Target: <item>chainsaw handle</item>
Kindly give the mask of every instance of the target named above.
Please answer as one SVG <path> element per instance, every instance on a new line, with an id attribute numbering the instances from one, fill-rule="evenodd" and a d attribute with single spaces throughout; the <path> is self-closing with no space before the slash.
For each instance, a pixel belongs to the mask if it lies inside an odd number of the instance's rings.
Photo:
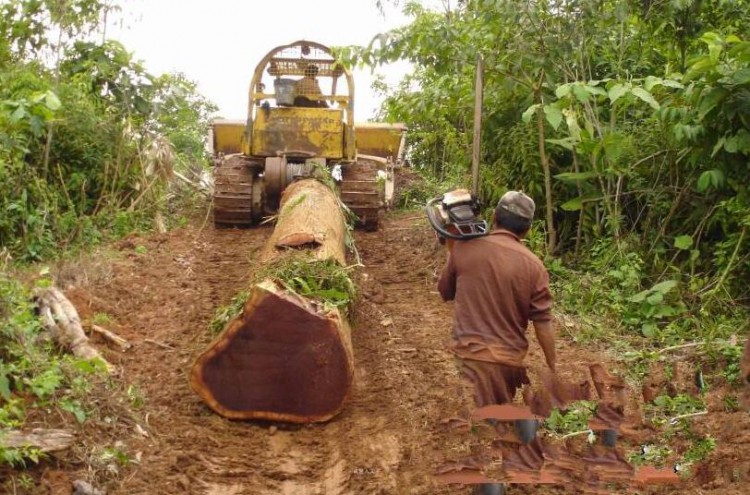
<path id="1" fill-rule="evenodd" d="M 443 196 L 439 196 L 428 201 L 425 208 L 426 214 L 429 222 L 433 229 L 441 236 L 445 238 L 457 240 L 463 240 L 471 238 L 484 236 L 487 231 L 487 222 L 483 220 L 470 225 L 470 232 L 460 231 L 459 233 L 451 232 L 444 227 L 436 216 L 437 215 L 435 205 L 443 200 Z M 455 227 L 459 230 L 461 228 Z"/>
<path id="2" fill-rule="evenodd" d="M 428 201 L 425 208 L 426 214 L 429 222 L 432 227 L 438 234 L 440 236 L 444 238 L 449 238 L 456 239 L 457 237 L 452 233 L 447 230 L 442 226 L 440 221 L 436 217 L 436 208 L 433 206 L 443 200 L 443 196 L 439 196 Z"/>

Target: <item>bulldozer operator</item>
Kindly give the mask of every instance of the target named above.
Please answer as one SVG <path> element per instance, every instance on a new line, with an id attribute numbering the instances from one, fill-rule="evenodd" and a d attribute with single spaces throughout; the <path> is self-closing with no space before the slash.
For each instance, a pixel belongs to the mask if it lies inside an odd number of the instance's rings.
<path id="1" fill-rule="evenodd" d="M 304 77 L 294 84 L 294 106 L 301 107 L 326 108 L 329 106 L 323 98 L 323 94 L 317 80 L 317 75 L 319 71 L 318 67 L 313 64 L 305 66 Z"/>

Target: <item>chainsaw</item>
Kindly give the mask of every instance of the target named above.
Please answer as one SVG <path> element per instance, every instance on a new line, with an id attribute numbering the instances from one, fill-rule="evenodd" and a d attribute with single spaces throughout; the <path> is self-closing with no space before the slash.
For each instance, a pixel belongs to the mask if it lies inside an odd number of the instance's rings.
<path id="1" fill-rule="evenodd" d="M 457 189 L 427 201 L 426 212 L 429 223 L 436 232 L 440 242 L 444 243 L 446 239 L 465 240 L 483 236 L 488 233 L 488 225 L 486 221 L 481 219 L 481 202 L 466 189 Z"/>

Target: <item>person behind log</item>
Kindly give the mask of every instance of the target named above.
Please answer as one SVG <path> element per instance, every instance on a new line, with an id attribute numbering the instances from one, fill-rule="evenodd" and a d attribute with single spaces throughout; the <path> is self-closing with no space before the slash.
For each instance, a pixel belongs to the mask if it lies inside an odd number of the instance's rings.
<path id="1" fill-rule="evenodd" d="M 328 104 L 324 101 L 322 91 L 316 78 L 319 70 L 315 64 L 307 65 L 304 71 L 304 77 L 294 83 L 294 106 L 303 107 L 310 107 L 327 108 Z"/>
<path id="2" fill-rule="evenodd" d="M 551 312 L 552 302 L 547 271 L 542 263 L 521 241 L 529 232 L 535 209 L 533 200 L 521 192 L 509 191 L 500 199 L 494 213 L 494 229 L 486 236 L 454 243 L 438 283 L 438 289 L 444 301 L 455 300 L 452 350 L 458 358 L 461 376 L 473 385 L 474 400 L 477 407 L 511 402 L 518 388 L 529 382 L 524 362 L 528 347 L 526 332 L 529 321 L 533 321 L 536 335 L 550 369 L 554 372 L 556 361 L 554 336 Z"/>

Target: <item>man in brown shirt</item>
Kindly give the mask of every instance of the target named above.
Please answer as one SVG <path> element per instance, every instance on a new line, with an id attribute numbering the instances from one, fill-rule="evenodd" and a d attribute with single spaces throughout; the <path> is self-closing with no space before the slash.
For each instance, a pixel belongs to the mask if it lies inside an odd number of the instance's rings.
<path id="1" fill-rule="evenodd" d="M 550 370 L 555 370 L 555 350 L 551 311 L 552 302 L 548 274 L 542 263 L 521 241 L 529 231 L 535 208 L 533 200 L 521 192 L 509 191 L 500 200 L 495 210 L 493 230 L 486 236 L 454 243 L 447 264 L 442 273 L 437 287 L 444 301 L 454 300 L 454 329 L 452 350 L 461 361 L 461 374 L 473 383 L 475 403 L 478 407 L 511 402 L 518 388 L 529 380 L 523 362 L 528 350 L 526 331 L 529 321 L 533 321 L 536 335 Z"/>

